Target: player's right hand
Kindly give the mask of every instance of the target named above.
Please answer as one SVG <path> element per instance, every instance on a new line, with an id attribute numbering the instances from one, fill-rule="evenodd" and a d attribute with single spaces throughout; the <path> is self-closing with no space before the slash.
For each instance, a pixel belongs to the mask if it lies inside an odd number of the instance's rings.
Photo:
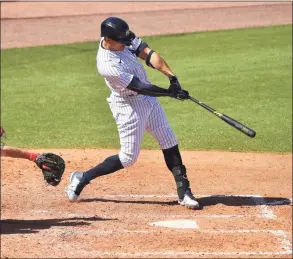
<path id="1" fill-rule="evenodd" d="M 189 99 L 189 92 L 185 90 L 181 89 L 179 92 L 175 93 L 175 97 L 173 98 L 175 98 L 182 101 L 188 99 Z"/>

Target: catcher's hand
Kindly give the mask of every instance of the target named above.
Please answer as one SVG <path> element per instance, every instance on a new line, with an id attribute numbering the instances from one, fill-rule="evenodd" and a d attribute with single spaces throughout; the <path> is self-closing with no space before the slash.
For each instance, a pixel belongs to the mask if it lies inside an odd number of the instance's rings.
<path id="1" fill-rule="evenodd" d="M 37 165 L 42 171 L 44 178 L 45 181 L 49 184 L 53 186 L 57 186 L 60 182 L 64 172 L 65 168 L 65 163 L 63 159 L 60 156 L 53 153 L 44 153 L 37 157 L 38 158 L 34 161 Z"/>

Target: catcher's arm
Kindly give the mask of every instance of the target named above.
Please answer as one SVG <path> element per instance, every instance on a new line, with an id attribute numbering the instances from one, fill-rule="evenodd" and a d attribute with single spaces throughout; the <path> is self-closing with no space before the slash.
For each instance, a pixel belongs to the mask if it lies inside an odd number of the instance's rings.
<path id="1" fill-rule="evenodd" d="M 37 159 L 38 154 L 36 153 L 29 152 L 16 147 L 7 146 L 3 146 L 1 149 L 1 157 L 7 157 L 14 158 L 27 159 L 31 161 L 35 161 L 36 157 Z"/>

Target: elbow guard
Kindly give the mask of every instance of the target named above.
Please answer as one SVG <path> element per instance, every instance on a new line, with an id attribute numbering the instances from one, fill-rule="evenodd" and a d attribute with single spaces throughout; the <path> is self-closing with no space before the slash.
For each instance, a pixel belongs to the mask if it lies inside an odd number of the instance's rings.
<path id="1" fill-rule="evenodd" d="M 145 64 L 146 62 L 146 65 L 154 69 L 156 68 L 150 63 L 150 61 L 151 57 L 154 52 L 152 49 L 147 56 L 146 59 Z"/>

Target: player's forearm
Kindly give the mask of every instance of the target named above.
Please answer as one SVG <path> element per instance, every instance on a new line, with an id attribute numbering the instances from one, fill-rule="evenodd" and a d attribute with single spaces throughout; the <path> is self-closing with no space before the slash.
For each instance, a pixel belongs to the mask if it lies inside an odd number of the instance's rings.
<path id="1" fill-rule="evenodd" d="M 165 96 L 170 96 L 170 91 L 167 89 L 162 88 L 155 85 L 143 83 L 138 78 L 134 76 L 132 80 L 127 88 L 140 94 L 150 96 L 156 97 Z"/>
<path id="2" fill-rule="evenodd" d="M 174 76 L 174 74 L 164 59 L 161 57 L 155 52 L 154 52 L 151 57 L 150 60 L 151 65 L 156 69 L 168 77 Z"/>

